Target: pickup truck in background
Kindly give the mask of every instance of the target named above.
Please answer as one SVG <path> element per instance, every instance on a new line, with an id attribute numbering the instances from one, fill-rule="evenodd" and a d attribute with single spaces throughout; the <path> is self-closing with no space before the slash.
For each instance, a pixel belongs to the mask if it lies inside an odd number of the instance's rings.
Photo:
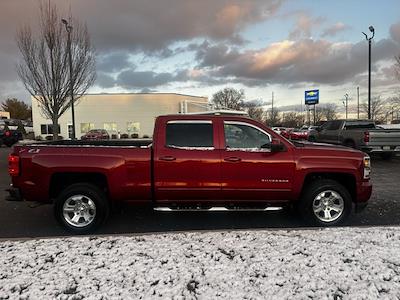
<path id="1" fill-rule="evenodd" d="M 367 153 L 379 153 L 383 159 L 390 159 L 396 152 L 400 152 L 400 130 L 392 129 L 385 129 L 375 125 L 374 121 L 366 120 L 335 120 L 331 121 L 328 121 L 309 134 L 309 141 L 341 145 L 352 148 L 358 149 Z"/>
<path id="2" fill-rule="evenodd" d="M 264 125 L 246 117 L 210 114 L 206 115 L 177 115 L 161 116 L 156 119 L 153 140 L 63 141 L 34 143 L 26 145 L 16 145 L 9 157 L 9 173 L 12 179 L 8 200 L 25 200 L 53 204 L 56 219 L 66 228 L 75 233 L 91 232 L 105 221 L 113 204 L 124 201 L 139 206 L 150 206 L 157 210 L 275 210 L 288 206 L 293 207 L 308 222 L 322 226 L 330 226 L 342 223 L 354 208 L 358 211 L 365 207 L 372 191 L 369 156 L 357 150 L 343 147 L 296 142 L 292 143 Z"/>

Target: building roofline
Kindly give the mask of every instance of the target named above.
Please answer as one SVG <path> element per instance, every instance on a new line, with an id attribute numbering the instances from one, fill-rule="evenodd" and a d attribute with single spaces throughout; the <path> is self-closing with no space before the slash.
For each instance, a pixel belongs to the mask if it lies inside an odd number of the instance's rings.
<path id="1" fill-rule="evenodd" d="M 166 92 L 154 93 L 139 93 L 141 92 L 136 93 L 132 93 L 128 92 L 126 93 L 120 92 L 122 93 L 88 93 L 83 96 L 90 95 L 175 95 L 192 97 L 201 98 L 207 98 L 208 100 L 208 96 L 203 96 L 191 95 L 179 93 L 175 93 L 171 92 L 171 93 Z"/>

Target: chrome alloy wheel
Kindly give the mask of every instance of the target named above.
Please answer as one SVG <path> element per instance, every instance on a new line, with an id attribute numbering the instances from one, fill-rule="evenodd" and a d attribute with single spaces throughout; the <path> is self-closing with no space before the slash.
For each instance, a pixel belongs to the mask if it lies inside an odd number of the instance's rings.
<path id="1" fill-rule="evenodd" d="M 83 227 L 87 226 L 91 224 L 95 218 L 96 214 L 96 206 L 93 200 L 87 196 L 83 195 L 73 195 L 66 200 L 63 206 L 63 216 L 66 222 L 70 225 L 76 227 Z"/>
<path id="2" fill-rule="evenodd" d="M 343 214 L 344 208 L 344 201 L 342 197 L 338 192 L 331 190 L 321 191 L 314 199 L 313 202 L 313 211 L 315 215 L 320 221 L 328 223 L 336 220 Z"/>

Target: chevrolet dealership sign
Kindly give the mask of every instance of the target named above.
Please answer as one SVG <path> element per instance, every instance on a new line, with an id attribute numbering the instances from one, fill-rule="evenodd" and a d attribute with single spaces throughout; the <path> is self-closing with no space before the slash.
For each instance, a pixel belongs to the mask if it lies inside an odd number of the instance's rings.
<path id="1" fill-rule="evenodd" d="M 319 102 L 319 90 L 312 90 L 308 91 L 305 91 L 305 104 L 307 105 L 311 105 L 318 104 Z"/>

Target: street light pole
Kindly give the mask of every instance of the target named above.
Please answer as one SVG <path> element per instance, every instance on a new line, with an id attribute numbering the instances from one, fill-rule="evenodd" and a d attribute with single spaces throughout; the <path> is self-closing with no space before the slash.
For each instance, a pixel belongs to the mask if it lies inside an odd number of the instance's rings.
<path id="1" fill-rule="evenodd" d="M 346 121 L 348 118 L 348 101 L 349 95 L 347 93 L 344 95 L 345 99 L 345 104 L 344 102 L 345 107 Z"/>
<path id="2" fill-rule="evenodd" d="M 368 42 L 369 48 L 369 56 L 368 75 L 368 119 L 371 119 L 371 49 L 372 39 L 373 39 L 375 34 L 375 30 L 373 26 L 370 26 L 369 29 L 373 36 L 369 37 L 368 36 L 366 33 L 362 32 Z"/>
<path id="3" fill-rule="evenodd" d="M 73 80 L 73 67 L 72 63 L 71 42 L 71 34 L 73 27 L 69 25 L 67 20 L 63 19 L 62 18 L 62 22 L 65 26 L 66 31 L 68 35 L 67 40 L 68 59 L 69 63 L 69 72 L 70 78 L 69 82 L 70 90 L 70 95 L 72 119 L 72 130 L 71 139 L 74 140 L 76 139 L 75 130 L 75 122 L 74 101 Z"/>
<path id="4" fill-rule="evenodd" d="M 360 117 L 359 114 L 360 110 L 359 107 L 360 109 L 359 102 L 359 87 L 357 87 L 357 118 L 359 121 Z"/>

